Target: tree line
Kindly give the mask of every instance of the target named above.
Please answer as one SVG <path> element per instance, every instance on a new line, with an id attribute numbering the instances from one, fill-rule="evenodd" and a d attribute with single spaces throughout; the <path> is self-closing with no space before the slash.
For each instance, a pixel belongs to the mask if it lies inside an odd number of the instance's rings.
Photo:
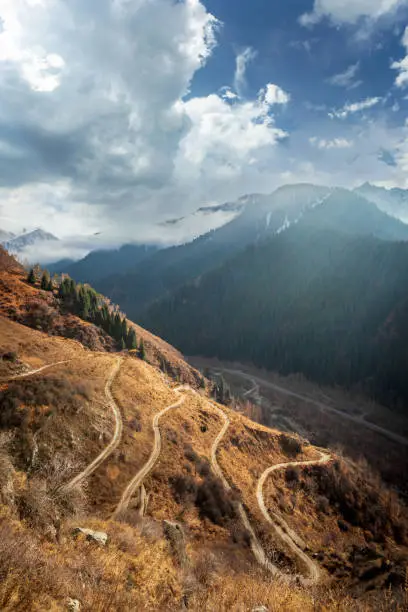
<path id="1" fill-rule="evenodd" d="M 125 316 L 121 315 L 119 311 L 111 306 L 103 296 L 99 294 L 90 286 L 76 283 L 73 279 L 67 276 L 59 278 L 55 275 L 52 280 L 47 270 L 42 271 L 38 267 L 30 269 L 27 278 L 27 282 L 32 285 L 36 285 L 40 277 L 40 288 L 45 291 L 56 292 L 65 311 L 73 314 L 85 321 L 92 323 L 103 330 L 116 341 L 118 347 L 122 350 L 138 350 L 142 359 L 147 358 L 143 339 L 141 339 L 138 347 L 136 332 L 134 328 L 130 327 Z"/>

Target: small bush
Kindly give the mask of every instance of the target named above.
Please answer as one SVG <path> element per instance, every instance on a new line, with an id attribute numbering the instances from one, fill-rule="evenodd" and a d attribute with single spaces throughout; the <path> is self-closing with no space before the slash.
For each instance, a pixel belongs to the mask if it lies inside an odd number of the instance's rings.
<path id="1" fill-rule="evenodd" d="M 282 450 L 287 456 L 291 457 L 295 457 L 302 452 L 302 445 L 299 439 L 289 435 L 285 434 L 281 434 L 279 437 L 279 443 Z"/>
<path id="2" fill-rule="evenodd" d="M 196 505 L 199 509 L 201 518 L 208 518 L 215 524 L 223 526 L 227 521 L 237 517 L 236 502 L 232 494 L 226 491 L 221 481 L 214 477 L 210 476 L 201 483 L 198 488 L 196 500 Z"/>
<path id="3" fill-rule="evenodd" d="M 286 468 L 285 473 L 285 479 L 287 484 L 291 486 L 296 485 L 299 481 L 299 472 L 298 468 L 290 466 L 291 467 Z"/>
<path id="4" fill-rule="evenodd" d="M 18 361 L 18 357 L 16 352 L 12 351 L 7 352 L 3 353 L 1 357 L 3 361 L 14 363 L 15 363 Z"/>
<path id="5" fill-rule="evenodd" d="M 170 484 L 172 489 L 173 495 L 176 501 L 181 504 L 185 504 L 188 502 L 195 503 L 197 492 L 197 484 L 195 480 L 189 475 L 184 476 L 180 475 L 181 476 L 176 476 L 170 479 Z"/>

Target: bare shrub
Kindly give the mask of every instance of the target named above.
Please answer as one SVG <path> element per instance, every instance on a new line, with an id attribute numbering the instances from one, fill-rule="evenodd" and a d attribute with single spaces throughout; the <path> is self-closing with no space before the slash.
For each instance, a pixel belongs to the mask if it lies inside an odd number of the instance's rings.
<path id="1" fill-rule="evenodd" d="M 58 537 L 61 521 L 83 514 L 86 504 L 86 495 L 81 485 L 68 489 L 63 486 L 78 472 L 78 467 L 72 462 L 55 454 L 51 463 L 43 467 L 41 471 L 36 472 L 32 478 L 28 480 L 26 488 L 20 492 L 16 500 L 20 516 L 32 527 L 46 533 L 53 533 Z"/>
<path id="2" fill-rule="evenodd" d="M 221 481 L 213 476 L 209 476 L 198 487 L 196 499 L 196 505 L 199 509 L 201 518 L 207 518 L 217 525 L 225 525 L 227 521 L 237 517 L 236 501 L 234 495 L 226 491 Z"/>
<path id="3" fill-rule="evenodd" d="M 279 444 L 282 450 L 287 456 L 291 457 L 295 457 L 302 452 L 302 445 L 299 439 L 293 436 L 290 436 L 286 434 L 281 434 L 279 437 Z"/>
<path id="4" fill-rule="evenodd" d="M 299 473 L 299 469 L 293 466 L 291 466 L 285 469 L 285 480 L 288 485 L 293 487 L 294 486 L 299 482 L 300 477 Z"/>
<path id="5" fill-rule="evenodd" d="M 27 326 L 44 331 L 48 331 L 53 326 L 58 314 L 56 310 L 47 304 L 47 302 L 38 298 L 36 298 L 26 303 L 26 312 L 23 316 L 23 321 Z"/>
<path id="6" fill-rule="evenodd" d="M 84 400 L 90 400 L 90 395 L 86 383 L 74 384 L 67 379 L 50 376 L 42 378 L 31 378 L 12 381 L 5 390 L 0 391 L 0 428 L 22 427 L 29 416 L 36 417 L 41 421 L 56 407 L 60 413 L 72 415 L 77 413 L 82 406 Z M 33 409 L 35 413 L 28 414 L 27 408 Z M 48 412 L 44 411 L 45 406 L 50 407 Z"/>
<path id="7" fill-rule="evenodd" d="M 170 478 L 169 481 L 172 489 L 173 495 L 176 501 L 181 504 L 191 503 L 195 503 L 196 498 L 197 494 L 197 484 L 194 478 L 189 475 L 179 475 Z"/>
<path id="8" fill-rule="evenodd" d="M 200 554 L 193 567 L 193 573 L 195 578 L 197 582 L 201 587 L 208 588 L 214 581 L 215 576 L 219 568 L 219 564 L 214 554 L 210 551 L 204 550 L 202 554 Z"/>

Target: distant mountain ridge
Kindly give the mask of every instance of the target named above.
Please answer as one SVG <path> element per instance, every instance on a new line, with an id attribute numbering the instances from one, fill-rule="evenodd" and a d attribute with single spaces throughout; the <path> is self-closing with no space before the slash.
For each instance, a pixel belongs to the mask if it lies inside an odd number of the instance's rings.
<path id="1" fill-rule="evenodd" d="M 12 254 L 21 254 L 27 247 L 31 247 L 42 242 L 58 241 L 57 237 L 50 233 L 39 228 L 34 230 L 17 236 L 13 236 L 3 241 L 1 240 L 3 246 Z"/>
<path id="2" fill-rule="evenodd" d="M 399 188 L 387 189 L 375 186 L 369 183 L 365 183 L 354 191 L 376 204 L 379 209 L 396 218 L 407 224 L 408 222 L 408 190 L 400 189 Z"/>
<path id="3" fill-rule="evenodd" d="M 301 221 L 315 228 L 338 231 L 351 235 L 374 236 L 385 240 L 408 241 L 408 226 L 379 210 L 377 206 L 356 193 L 341 189 L 303 184 L 283 187 L 270 195 L 252 195 L 240 200 L 244 207 L 239 215 L 227 224 L 187 244 L 160 250 L 123 275 L 119 271 L 96 282 L 99 290 L 124 306 L 131 316 L 137 317 L 154 301 L 172 293 L 180 287 L 219 266 L 252 244 L 260 243 L 284 232 Z"/>

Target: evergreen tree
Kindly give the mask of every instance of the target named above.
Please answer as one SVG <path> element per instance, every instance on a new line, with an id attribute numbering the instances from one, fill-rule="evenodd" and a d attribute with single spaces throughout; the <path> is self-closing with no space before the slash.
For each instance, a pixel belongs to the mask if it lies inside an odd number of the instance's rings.
<path id="1" fill-rule="evenodd" d="M 136 334 L 134 330 L 135 329 L 130 329 L 128 333 L 126 345 L 129 350 L 136 350 L 137 348 L 137 341 Z"/>
<path id="2" fill-rule="evenodd" d="M 41 281 L 41 285 L 40 285 L 42 290 L 47 291 L 49 290 L 50 279 L 49 275 L 47 271 L 44 271 L 42 275 Z"/>
<path id="3" fill-rule="evenodd" d="M 122 351 L 126 349 L 126 344 L 124 339 L 122 336 L 121 341 L 121 349 Z"/>
<path id="4" fill-rule="evenodd" d="M 50 277 L 47 288 L 47 291 L 52 292 L 53 290 L 53 282 Z"/>
<path id="5" fill-rule="evenodd" d="M 139 351 L 139 355 L 142 360 L 144 360 L 146 359 L 146 355 L 144 343 L 143 339 L 140 340 Z"/>
<path id="6" fill-rule="evenodd" d="M 27 278 L 28 283 L 35 285 L 36 281 L 36 278 L 35 274 L 34 269 L 30 269 L 30 271 Z"/>

